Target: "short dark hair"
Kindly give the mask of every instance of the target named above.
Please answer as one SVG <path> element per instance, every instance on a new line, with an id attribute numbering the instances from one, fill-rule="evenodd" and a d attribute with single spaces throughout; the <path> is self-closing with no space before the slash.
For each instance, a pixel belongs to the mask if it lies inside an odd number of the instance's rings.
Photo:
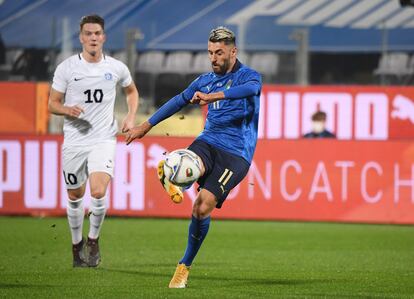
<path id="1" fill-rule="evenodd" d="M 87 15 L 82 17 L 80 21 L 80 30 L 81 32 L 84 25 L 84 24 L 89 23 L 97 24 L 101 25 L 102 29 L 104 30 L 105 21 L 104 20 L 102 17 L 96 14 L 91 14 L 93 15 Z"/>
<path id="2" fill-rule="evenodd" d="M 312 121 L 326 121 L 327 115 L 325 112 L 321 111 L 319 111 L 315 112 L 312 116 Z"/>
<path id="3" fill-rule="evenodd" d="M 227 45 L 231 44 L 234 45 L 236 44 L 236 37 L 234 33 L 229 29 L 225 27 L 221 26 L 220 26 L 210 31 L 209 40 L 211 42 L 223 42 Z"/>

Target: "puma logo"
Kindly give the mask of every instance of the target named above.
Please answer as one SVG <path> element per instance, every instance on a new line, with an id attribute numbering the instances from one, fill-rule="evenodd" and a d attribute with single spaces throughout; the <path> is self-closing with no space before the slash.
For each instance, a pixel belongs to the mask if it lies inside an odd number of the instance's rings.
<path id="1" fill-rule="evenodd" d="M 413 125 L 414 123 L 414 102 L 410 99 L 406 97 L 401 95 L 398 95 L 394 98 L 393 103 L 393 110 L 391 113 L 391 117 L 393 118 L 397 118 L 403 120 L 410 120 Z"/>
<path id="2" fill-rule="evenodd" d="M 201 240 L 201 236 L 199 237 L 197 237 L 193 234 L 191 234 L 191 237 L 199 241 Z"/>

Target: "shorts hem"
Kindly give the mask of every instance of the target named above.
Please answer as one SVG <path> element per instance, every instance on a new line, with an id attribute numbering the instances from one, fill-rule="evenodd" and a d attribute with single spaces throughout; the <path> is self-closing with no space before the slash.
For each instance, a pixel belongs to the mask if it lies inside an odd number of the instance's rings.
<path id="1" fill-rule="evenodd" d="M 109 172 L 109 171 L 102 169 L 98 169 L 100 170 L 96 170 L 88 171 L 88 176 L 89 176 L 93 173 L 101 172 L 106 173 L 112 178 L 114 177 L 114 176 L 113 172 Z"/>
<path id="2" fill-rule="evenodd" d="M 84 180 L 84 181 L 78 184 L 74 185 L 70 185 L 70 188 L 68 188 L 68 186 L 65 182 L 66 188 L 66 190 L 72 190 L 77 189 L 84 185 L 87 181 L 87 179 Z"/>

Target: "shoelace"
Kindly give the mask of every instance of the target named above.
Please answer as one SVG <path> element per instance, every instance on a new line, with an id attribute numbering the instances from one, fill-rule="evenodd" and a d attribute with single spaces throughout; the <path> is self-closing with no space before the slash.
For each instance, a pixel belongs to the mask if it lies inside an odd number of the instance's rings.
<path id="1" fill-rule="evenodd" d="M 185 276 L 187 268 L 184 266 L 179 266 L 176 271 L 174 277 L 174 282 L 181 282 L 184 278 L 185 280 Z"/>

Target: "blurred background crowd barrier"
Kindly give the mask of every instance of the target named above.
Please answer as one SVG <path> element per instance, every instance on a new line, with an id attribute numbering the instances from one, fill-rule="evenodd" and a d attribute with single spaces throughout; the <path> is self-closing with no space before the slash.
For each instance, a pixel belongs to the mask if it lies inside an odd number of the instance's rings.
<path id="1" fill-rule="evenodd" d="M 189 1 L 106 0 L 94 1 L 2 0 L 0 4 L 0 158 L 0 214 L 62 215 L 65 195 L 60 172 L 60 151 L 63 118 L 49 115 L 47 109 L 48 94 L 54 70 L 61 61 L 81 50 L 78 38 L 80 17 L 95 12 L 105 17 L 107 38 L 105 52 L 126 63 L 138 86 L 141 100 L 137 123 L 145 119 L 168 99 L 180 92 L 200 74 L 211 70 L 206 50 L 209 30 L 223 24 L 236 32 L 240 61 L 262 73 L 264 85 L 261 98 L 258 151 L 248 177 L 234 193 L 226 208 L 215 213 L 218 218 L 319 220 L 374 222 L 414 223 L 414 36 L 414 0 L 245 0 Z M 110 215 L 183 217 L 191 201 L 174 210 L 162 196 L 162 189 L 156 183 L 155 166 L 163 151 L 186 146 L 203 128 L 205 111 L 191 105 L 153 129 L 149 138 L 126 148 L 119 138 L 118 172 L 109 193 Z M 337 140 L 303 140 L 302 136 L 311 129 L 311 116 L 317 109 L 327 112 L 327 128 L 336 134 Z M 120 121 L 127 111 L 124 97 L 120 89 L 115 107 L 116 117 Z M 194 192 L 191 188 L 187 198 L 193 199 Z"/>

